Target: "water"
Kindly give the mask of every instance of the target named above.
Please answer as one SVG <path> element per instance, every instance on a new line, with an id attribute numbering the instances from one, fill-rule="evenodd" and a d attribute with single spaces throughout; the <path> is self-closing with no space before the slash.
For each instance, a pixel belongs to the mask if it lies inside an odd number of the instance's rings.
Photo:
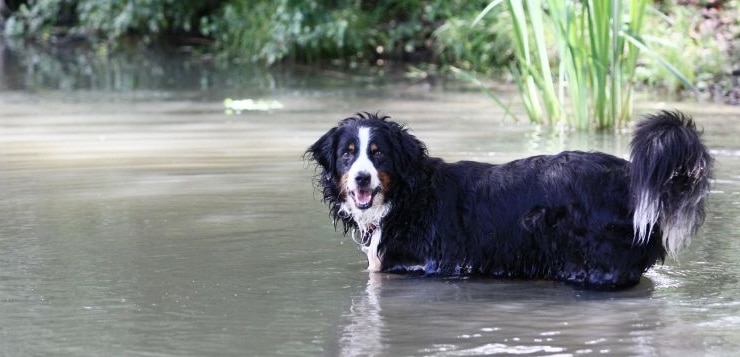
<path id="1" fill-rule="evenodd" d="M 640 111 L 676 106 L 695 115 L 716 158 L 716 177 L 706 224 L 688 251 L 649 272 L 637 288 L 613 293 L 582 291 L 555 282 L 472 279 L 429 279 L 364 273 L 365 259 L 350 240 L 335 232 L 326 209 L 312 185 L 313 168 L 301 161 L 303 150 L 336 121 L 358 110 L 383 111 L 409 124 L 436 157 L 502 162 L 526 155 L 570 149 L 594 149 L 626 156 L 629 136 L 569 134 L 561 137 L 528 125 L 513 125 L 494 104 L 478 92 L 452 91 L 422 83 L 376 84 L 355 78 L 311 81 L 309 75 L 299 82 L 278 81 L 272 89 L 225 88 L 118 88 L 100 87 L 61 89 L 52 85 L 6 85 L 0 95 L 0 355 L 106 355 L 310 355 L 465 356 L 495 354 L 552 355 L 608 354 L 613 355 L 734 355 L 740 346 L 740 234 L 740 142 L 740 108 L 669 103 L 644 104 Z M 282 110 L 225 115 L 222 98 L 260 94 L 285 104 Z"/>

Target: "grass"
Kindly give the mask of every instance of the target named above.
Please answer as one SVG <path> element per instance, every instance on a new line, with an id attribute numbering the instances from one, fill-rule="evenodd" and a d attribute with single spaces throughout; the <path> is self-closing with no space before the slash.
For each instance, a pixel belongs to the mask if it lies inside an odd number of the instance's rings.
<path id="1" fill-rule="evenodd" d="M 689 88 L 694 87 L 676 68 L 656 54 L 640 37 L 646 12 L 649 8 L 647 0 L 494 0 L 474 19 L 474 24 L 480 22 L 490 12 L 503 5 L 512 23 L 511 39 L 517 63 L 510 68 L 519 88 L 526 111 L 531 122 L 549 124 L 563 123 L 580 130 L 601 130 L 623 127 L 631 117 L 633 109 L 633 91 L 638 60 L 641 52 L 650 56 Z"/>

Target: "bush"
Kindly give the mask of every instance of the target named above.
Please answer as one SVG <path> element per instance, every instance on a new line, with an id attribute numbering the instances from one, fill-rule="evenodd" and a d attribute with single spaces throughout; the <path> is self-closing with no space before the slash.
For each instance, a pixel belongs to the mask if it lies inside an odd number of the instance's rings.
<path id="1" fill-rule="evenodd" d="M 401 2 L 384 0 L 347 1 L 311 0 L 299 2 L 284 0 L 234 0 L 225 5 L 217 14 L 203 20 L 201 28 L 208 35 L 217 39 L 217 46 L 224 52 L 236 57 L 244 57 L 253 62 L 273 63 L 286 59 L 302 62 L 317 62 L 323 59 L 340 59 L 351 62 L 384 59 L 398 59 L 406 61 L 432 61 L 437 52 L 432 34 L 449 19 L 461 13 L 468 13 L 471 20 L 484 5 L 486 1 L 452 1 L 438 0 L 430 2 L 418 0 Z M 457 60 L 459 54 L 444 45 L 439 48 L 442 55 L 450 60 Z M 444 30 L 440 38 L 449 39 L 446 44 L 459 43 L 460 39 L 451 39 Z"/>
<path id="2" fill-rule="evenodd" d="M 733 48 L 732 37 L 740 39 L 740 22 L 732 14 L 737 14 L 737 4 L 730 1 L 725 1 L 725 16 L 713 8 L 673 6 L 662 9 L 665 13 L 660 16 L 649 17 L 648 29 L 645 39 L 661 57 L 679 69 L 700 90 L 705 90 L 717 77 L 730 72 L 733 64 L 738 66 L 738 58 L 732 58 Z M 670 92 L 676 92 L 686 89 L 682 83 L 668 73 L 665 68 L 651 58 L 645 58 L 637 73 L 637 78 L 640 83 L 653 87 L 663 88 Z"/>
<path id="3" fill-rule="evenodd" d="M 96 44 L 117 46 L 131 36 L 146 45 L 173 39 L 167 35 L 196 36 L 212 41 L 216 51 L 228 57 L 269 64 L 287 60 L 308 63 L 314 63 L 329 59 L 340 59 L 344 62 L 371 61 L 378 59 L 398 59 L 406 61 L 434 61 L 437 53 L 448 61 L 457 61 L 468 54 L 488 56 L 487 51 L 475 52 L 479 49 L 488 49 L 490 32 L 479 35 L 471 31 L 477 42 L 471 49 L 461 52 L 454 48 L 461 40 L 448 35 L 452 32 L 440 31 L 441 46 L 437 47 L 432 34 L 449 19 L 463 15 L 457 23 L 471 19 L 485 5 L 485 1 L 445 0 L 424 1 L 420 0 L 399 1 L 385 0 L 229 0 L 225 1 L 203 0 L 30 0 L 13 13 L 6 25 L 5 35 L 43 42 L 55 41 L 67 36 L 84 37 Z M 473 62 L 482 64 L 491 63 L 484 58 Z"/>
<path id="4" fill-rule="evenodd" d="M 462 69 L 479 73 L 499 75 L 511 62 L 514 58 L 512 43 L 505 34 L 508 30 L 506 21 L 501 21 L 502 14 L 494 14 L 497 16 L 489 16 L 483 21 L 473 24 L 474 20 L 478 14 L 479 10 L 470 13 L 454 16 L 445 21 L 434 33 L 435 47 L 440 62 L 446 64 L 453 65 Z"/>
<path id="5" fill-rule="evenodd" d="M 215 15 L 202 18 L 200 28 L 203 34 L 214 38 L 218 49 L 230 56 L 245 58 L 250 61 L 270 64 L 286 59 L 290 59 L 302 62 L 313 62 L 326 58 L 353 56 L 365 49 L 365 37 L 362 19 L 348 6 L 327 7 L 322 1 L 312 0 L 299 2 L 284 0 L 235 0 L 224 5 Z"/>
<path id="6" fill-rule="evenodd" d="M 199 16 L 214 9 L 211 0 L 189 0 L 186 6 L 181 6 L 183 1 L 171 0 L 81 0 L 77 1 L 67 0 L 32 0 L 18 8 L 7 21 L 5 28 L 5 36 L 26 38 L 42 42 L 56 41 L 64 37 L 84 37 L 96 43 L 118 44 L 127 36 L 135 36 L 146 44 L 154 43 L 167 34 L 198 32 Z"/>

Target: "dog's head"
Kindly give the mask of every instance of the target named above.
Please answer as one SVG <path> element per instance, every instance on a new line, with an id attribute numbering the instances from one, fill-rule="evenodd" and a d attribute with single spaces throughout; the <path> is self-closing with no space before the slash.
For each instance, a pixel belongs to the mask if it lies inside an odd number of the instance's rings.
<path id="1" fill-rule="evenodd" d="M 349 229 L 353 220 L 362 231 L 370 225 L 378 225 L 381 219 L 390 209 L 395 192 L 412 184 L 415 171 L 427 155 L 426 147 L 401 125 L 389 120 L 388 116 L 380 116 L 367 113 L 360 113 L 341 121 L 320 138 L 306 152 L 305 157 L 317 163 L 321 170 L 317 181 L 323 192 L 324 200 L 331 204 L 331 213 L 345 223 L 345 229 Z"/>

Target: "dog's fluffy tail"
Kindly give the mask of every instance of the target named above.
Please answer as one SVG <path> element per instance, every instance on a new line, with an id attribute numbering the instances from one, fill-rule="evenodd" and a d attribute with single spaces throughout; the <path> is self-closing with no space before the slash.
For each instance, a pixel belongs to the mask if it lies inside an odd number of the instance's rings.
<path id="1" fill-rule="evenodd" d="M 703 144 L 692 120 L 679 112 L 665 111 L 646 117 L 637 124 L 631 143 L 631 167 L 630 190 L 634 212 L 634 239 L 637 244 L 644 244 L 655 234 L 662 234 L 662 243 L 666 251 L 674 257 L 680 249 L 686 247 L 704 219 L 705 198 L 709 192 L 712 162 L 711 155 Z"/>

